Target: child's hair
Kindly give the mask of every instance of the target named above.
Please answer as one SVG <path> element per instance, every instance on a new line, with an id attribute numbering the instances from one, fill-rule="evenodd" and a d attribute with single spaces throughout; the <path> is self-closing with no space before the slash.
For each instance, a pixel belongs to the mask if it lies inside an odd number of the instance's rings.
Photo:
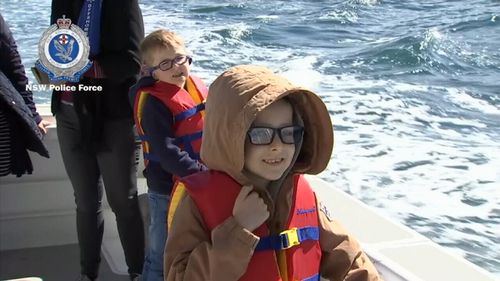
<path id="1" fill-rule="evenodd" d="M 142 58 L 142 63 L 148 66 L 153 66 L 154 57 L 154 53 L 159 50 L 167 49 L 180 48 L 185 48 L 184 40 L 178 35 L 174 32 L 162 29 L 153 32 L 146 36 L 142 42 L 140 46 L 140 50 Z"/>

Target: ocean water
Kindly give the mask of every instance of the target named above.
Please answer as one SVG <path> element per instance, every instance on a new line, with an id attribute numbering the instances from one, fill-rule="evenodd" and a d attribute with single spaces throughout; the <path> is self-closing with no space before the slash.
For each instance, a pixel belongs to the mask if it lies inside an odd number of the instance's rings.
<path id="1" fill-rule="evenodd" d="M 294 81 L 317 92 L 328 106 L 335 128 L 335 149 L 330 165 L 321 177 L 392 218 L 404 224 L 500 277 L 500 2 L 493 0 L 421 0 L 273 1 L 191 1 L 141 0 L 146 33 L 159 28 L 171 29 L 182 35 L 194 57 L 193 71 L 209 83 L 224 70 L 234 65 L 251 63 L 265 65 Z M 12 29 L 25 65 L 31 67 L 37 58 L 37 42 L 49 23 L 50 0 L 0 0 L 0 11 Z M 34 99 L 39 103 L 49 102 L 49 93 L 37 92 Z"/>

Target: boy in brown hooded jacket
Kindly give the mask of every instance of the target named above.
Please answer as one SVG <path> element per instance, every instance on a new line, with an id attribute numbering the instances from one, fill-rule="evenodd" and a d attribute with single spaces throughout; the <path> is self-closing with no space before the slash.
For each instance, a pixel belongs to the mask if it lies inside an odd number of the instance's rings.
<path id="1" fill-rule="evenodd" d="M 381 280 L 375 268 L 354 238 L 320 209 L 315 195 L 302 174 L 317 174 L 324 170 L 329 162 L 333 146 L 333 130 L 328 111 L 319 97 L 312 92 L 292 85 L 285 79 L 260 66 L 238 66 L 228 70 L 218 77 L 211 86 L 206 105 L 206 117 L 200 157 L 210 169 L 184 178 L 177 182 L 172 198 L 168 220 L 170 232 L 165 249 L 165 276 L 167 281 L 182 280 L 320 280 L 320 276 L 328 280 L 367 281 Z"/>

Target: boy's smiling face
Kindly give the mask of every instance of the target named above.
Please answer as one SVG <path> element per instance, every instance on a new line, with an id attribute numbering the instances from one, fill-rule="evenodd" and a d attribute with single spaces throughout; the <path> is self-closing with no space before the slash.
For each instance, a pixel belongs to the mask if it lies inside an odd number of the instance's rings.
<path id="1" fill-rule="evenodd" d="M 167 70 L 156 69 L 153 73 L 153 77 L 158 80 L 168 83 L 173 84 L 181 88 L 183 88 L 186 81 L 189 75 L 190 70 L 190 66 L 188 61 L 180 65 L 171 62 L 176 58 L 180 56 L 186 56 L 187 52 L 185 48 L 181 47 L 175 47 L 171 48 L 163 48 L 155 51 L 153 58 L 153 66 L 156 66 L 163 62 L 170 66 L 170 62 L 172 67 Z"/>
<path id="2" fill-rule="evenodd" d="M 295 152 L 295 144 L 284 144 L 276 132 L 274 138 L 270 144 L 264 145 L 255 145 L 250 142 L 248 136 L 245 142 L 245 169 L 254 174 L 268 181 L 276 180 L 280 178 L 290 165 Z M 258 114 L 251 127 L 257 127 L 280 128 L 293 125 L 293 111 L 292 107 L 287 101 L 279 100 L 270 105 Z"/>

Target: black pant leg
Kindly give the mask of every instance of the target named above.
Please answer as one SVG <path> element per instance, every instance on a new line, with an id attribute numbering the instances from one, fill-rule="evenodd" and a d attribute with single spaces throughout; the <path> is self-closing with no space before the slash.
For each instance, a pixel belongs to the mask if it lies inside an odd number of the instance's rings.
<path id="1" fill-rule="evenodd" d="M 103 144 L 106 149 L 98 154 L 98 162 L 101 170 L 108 202 L 116 216 L 118 232 L 125 254 L 125 259 L 129 268 L 129 273 L 134 273 L 138 274 L 142 273 L 145 247 L 142 216 L 141 216 L 137 198 L 136 155 L 138 147 L 136 147 L 132 120 L 120 119 L 122 120 L 108 120 L 104 125 Z"/>
<path id="2" fill-rule="evenodd" d="M 63 160 L 68 175 L 73 187 L 76 205 L 76 221 L 80 254 L 81 273 L 87 275 L 92 278 L 97 277 L 99 268 L 101 247 L 104 227 L 104 222 L 102 212 L 102 197 L 103 187 L 100 178 L 100 173 L 96 155 L 82 148 L 81 143 L 81 135 L 76 114 L 72 106 L 62 104 L 56 116 L 58 137 Z"/>

